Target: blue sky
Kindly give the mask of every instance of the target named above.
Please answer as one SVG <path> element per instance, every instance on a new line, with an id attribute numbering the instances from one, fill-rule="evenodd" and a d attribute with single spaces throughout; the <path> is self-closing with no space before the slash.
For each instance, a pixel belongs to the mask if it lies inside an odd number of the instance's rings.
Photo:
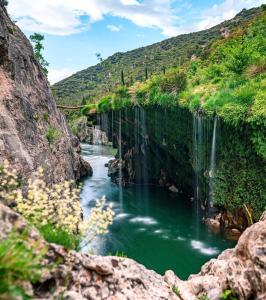
<path id="1" fill-rule="evenodd" d="M 101 53 L 104 59 L 116 52 L 121 52 L 148 45 L 179 34 L 205 29 L 217 24 L 226 19 L 230 19 L 243 8 L 249 8 L 260 5 L 266 2 L 261 0 L 208 0 L 204 1 L 188 0 L 37 0 L 9 0 L 9 13 L 28 37 L 33 32 L 39 32 L 45 35 L 45 47 L 44 56 L 50 64 L 49 69 L 49 78 L 51 83 L 58 81 L 77 71 L 81 70 L 97 63 L 96 53 Z"/>

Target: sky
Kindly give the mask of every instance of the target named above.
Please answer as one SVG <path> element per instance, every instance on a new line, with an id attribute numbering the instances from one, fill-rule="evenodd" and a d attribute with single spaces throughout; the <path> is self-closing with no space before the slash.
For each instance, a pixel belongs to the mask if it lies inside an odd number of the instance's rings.
<path id="1" fill-rule="evenodd" d="M 23 31 L 28 36 L 34 32 L 42 33 L 45 37 L 44 46 L 44 57 L 49 63 L 49 73 L 48 77 L 51 84 L 69 76 L 78 71 L 98 63 L 95 53 L 101 53 L 103 59 L 117 52 L 123 52 L 158 42 L 177 35 L 206 29 L 234 16 L 244 8 L 250 8 L 265 4 L 266 0 L 207 0 L 203 1 L 193 0 L 9 0 L 8 11 L 12 18 Z"/>

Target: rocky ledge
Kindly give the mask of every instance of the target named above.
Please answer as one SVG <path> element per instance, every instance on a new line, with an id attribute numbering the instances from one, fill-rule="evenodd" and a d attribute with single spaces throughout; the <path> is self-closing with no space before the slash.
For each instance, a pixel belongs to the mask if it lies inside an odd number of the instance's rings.
<path id="1" fill-rule="evenodd" d="M 35 58 L 31 44 L 26 37 L 21 31 L 10 19 L 0 0 L 0 164 L 6 159 L 27 179 L 37 167 L 42 166 L 49 171 L 46 175 L 46 182 L 56 182 L 68 179 L 78 179 L 92 170 L 88 163 L 84 162 L 80 155 L 80 149 L 78 140 L 69 130 L 64 117 L 57 108 L 51 92 L 50 86 L 40 65 Z"/>
<path id="2" fill-rule="evenodd" d="M 186 282 L 181 280 L 171 271 L 167 271 L 163 277 L 148 269 L 131 259 L 124 258 L 95 256 L 69 251 L 58 245 L 46 243 L 40 236 L 37 230 L 30 228 L 26 221 L 19 215 L 6 206 L 0 204 L 0 240 L 5 239 L 12 230 L 22 231 L 28 228 L 30 242 L 38 241 L 41 249 L 45 246 L 48 250 L 44 258 L 43 263 L 45 270 L 37 283 L 33 284 L 26 281 L 24 285 L 28 293 L 34 299 L 71 299 L 76 300 L 87 299 L 96 300 L 100 299 L 123 300 L 130 299 L 169 300 L 173 299 L 190 300 L 197 300 L 204 296 L 211 300 L 218 300 L 221 293 L 227 289 L 231 289 L 237 295 L 239 300 L 255 299 L 260 300 L 266 299 L 266 214 L 260 221 L 249 228 L 242 234 L 236 247 L 225 251 L 216 259 L 211 260 L 203 266 L 199 274 L 190 276 Z"/>

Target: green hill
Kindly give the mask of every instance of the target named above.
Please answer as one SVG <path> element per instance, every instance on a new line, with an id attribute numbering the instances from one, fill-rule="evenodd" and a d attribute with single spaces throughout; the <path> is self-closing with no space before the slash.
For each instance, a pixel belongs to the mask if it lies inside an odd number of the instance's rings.
<path id="1" fill-rule="evenodd" d="M 134 82 L 144 80 L 152 74 L 162 73 L 166 69 L 178 66 L 187 61 L 191 60 L 192 56 L 204 56 L 208 51 L 210 44 L 219 38 L 225 32 L 230 32 L 234 29 L 261 12 L 263 6 L 247 10 L 243 10 L 233 18 L 209 29 L 194 33 L 180 35 L 149 46 L 140 48 L 123 53 L 119 52 L 111 56 L 102 62 L 79 72 L 53 85 L 52 88 L 56 96 L 57 102 L 61 104 L 76 105 L 89 101 L 93 101 L 114 89 L 121 84 L 121 73 L 123 69 L 125 84 L 131 86 Z"/>

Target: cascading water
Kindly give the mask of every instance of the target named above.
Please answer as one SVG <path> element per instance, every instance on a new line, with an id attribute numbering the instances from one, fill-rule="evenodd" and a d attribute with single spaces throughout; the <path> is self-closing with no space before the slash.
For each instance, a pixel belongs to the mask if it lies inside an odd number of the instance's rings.
<path id="1" fill-rule="evenodd" d="M 122 124 L 121 109 L 119 112 L 119 136 L 118 145 L 119 163 L 119 195 L 120 205 L 122 204 L 123 200 L 123 189 L 122 191 L 123 185 L 123 180 L 122 167 L 123 163 L 122 158 Z"/>
<path id="2" fill-rule="evenodd" d="M 101 127 L 100 125 L 96 125 L 92 127 L 92 144 L 97 145 L 103 145 L 108 143 L 108 138 L 105 132 L 100 129 Z"/>
<path id="3" fill-rule="evenodd" d="M 147 153 L 148 137 L 146 125 L 146 119 L 145 110 L 142 108 L 140 108 L 140 123 L 139 121 L 140 127 L 140 132 L 141 144 L 140 146 L 142 154 L 143 159 L 142 160 L 142 170 L 141 174 L 142 180 L 142 184 L 147 185 L 149 181 L 148 178 L 147 158 Z"/>
<path id="4" fill-rule="evenodd" d="M 213 132 L 212 140 L 211 153 L 210 161 L 209 180 L 209 199 L 208 206 L 209 208 L 212 206 L 213 198 L 213 182 L 215 174 L 216 162 L 216 149 L 217 131 L 217 123 L 218 119 L 216 115 L 214 119 Z"/>
<path id="5" fill-rule="evenodd" d="M 202 172 L 203 166 L 203 159 L 202 152 L 203 140 L 202 121 L 202 117 L 199 113 L 195 113 L 193 116 L 193 165 L 195 173 L 195 181 L 194 196 L 197 209 L 197 210 L 200 209 L 201 193 L 200 177 Z"/>

